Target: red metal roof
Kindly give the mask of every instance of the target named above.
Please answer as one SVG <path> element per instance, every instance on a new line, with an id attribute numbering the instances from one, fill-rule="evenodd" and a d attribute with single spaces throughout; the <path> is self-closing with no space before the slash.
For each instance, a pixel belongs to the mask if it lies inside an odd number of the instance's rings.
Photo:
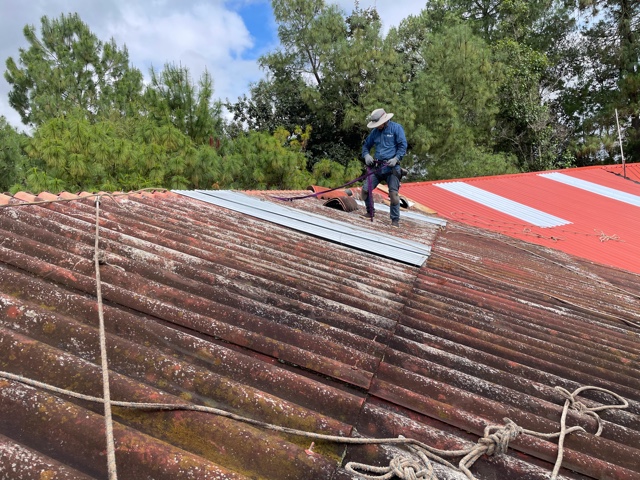
<path id="1" fill-rule="evenodd" d="M 546 228 L 537 227 L 494 209 L 437 187 L 438 182 L 426 182 L 402 185 L 402 195 L 433 208 L 440 216 L 558 250 L 596 262 L 640 273 L 640 207 L 628 204 L 548 179 L 537 173 L 521 174 L 458 180 L 513 201 L 569 221 L 568 225 Z M 557 171 L 563 174 L 634 195 L 640 196 L 640 184 L 610 172 L 611 168 L 589 167 Z M 638 164 L 627 165 L 627 172 L 638 171 Z"/>
<path id="2" fill-rule="evenodd" d="M 428 262 L 419 268 L 349 248 L 166 191 L 103 197 L 100 208 L 100 242 L 102 283 L 112 399 L 210 406 L 267 423 L 309 431 L 348 437 L 395 438 L 402 435 L 448 451 L 475 446 L 487 425 L 502 425 L 506 416 L 527 430 L 556 433 L 565 399 L 554 387 L 572 391 L 587 384 L 610 390 L 630 401 L 627 409 L 602 411 L 603 432 L 597 437 L 595 419 L 571 410 L 568 424 L 585 426 L 586 432 L 567 436 L 561 479 L 637 479 L 640 474 L 640 405 L 639 344 L 640 292 L 637 275 L 454 221 L 445 228 L 404 219 L 396 236 L 423 241 L 432 248 Z M 67 201 L 15 207 L 20 200 L 59 200 L 55 195 L 0 197 L 10 207 L 0 207 L 0 369 L 84 394 L 102 396 L 94 254 L 95 207 L 92 199 L 61 195 Z M 143 412 L 114 407 L 116 458 L 120 479 L 296 479 L 343 480 L 360 478 L 343 468 L 349 461 L 385 467 L 399 448 L 379 445 L 361 446 L 315 441 L 265 429 L 220 416 L 190 411 Z M 0 478 L 106 479 L 103 406 L 0 377 Z M 469 468 L 477 479 L 548 480 L 557 452 L 557 442 L 522 433 L 510 442 L 506 452 L 480 458 Z M 377 217 L 373 224 L 356 213 L 322 207 L 322 201 L 307 199 L 293 205 L 360 227 L 390 231 L 388 219 Z M 609 395 L 590 391 L 579 400 L 589 407 L 612 403 Z M 466 478 L 449 467 L 435 465 L 439 480 Z"/>
<path id="3" fill-rule="evenodd" d="M 640 164 L 636 163 L 627 164 L 623 165 L 622 164 L 608 165 L 601 167 L 605 170 L 628 179 L 638 182 L 640 182 Z"/>

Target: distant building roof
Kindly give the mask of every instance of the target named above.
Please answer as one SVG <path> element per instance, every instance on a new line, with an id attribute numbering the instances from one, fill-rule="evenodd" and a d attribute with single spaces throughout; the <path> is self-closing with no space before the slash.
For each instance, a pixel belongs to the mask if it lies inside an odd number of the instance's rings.
<path id="1" fill-rule="evenodd" d="M 459 180 L 410 183 L 402 186 L 401 193 L 406 197 L 436 210 L 441 217 L 457 221 L 548 247 L 592 261 L 640 273 L 640 184 L 632 179 L 640 169 L 638 164 L 626 165 L 627 179 L 621 176 L 622 168 L 614 166 L 580 168 L 546 172 L 463 179 Z"/>
<path id="2" fill-rule="evenodd" d="M 112 400 L 195 405 L 217 409 L 271 425 L 341 437 L 378 439 L 406 437 L 446 451 L 473 448 L 490 425 L 503 426 L 507 417 L 526 432 L 514 433 L 506 451 L 480 457 L 468 467 L 476 479 L 548 479 L 557 455 L 557 439 L 542 439 L 527 432 L 558 432 L 566 393 L 587 385 L 609 390 L 629 402 L 628 408 L 602 409 L 620 401 L 601 390 L 588 390 L 575 400 L 604 419 L 599 437 L 595 417 L 570 409 L 566 422 L 586 429 L 566 436 L 560 479 L 633 479 L 640 475 L 639 287 L 636 274 L 456 221 L 429 223 L 403 216 L 400 230 L 391 230 L 386 212 L 377 214 L 373 223 L 353 212 L 329 208 L 313 198 L 286 205 L 385 235 L 386 241 L 408 239 L 428 246 L 431 254 L 422 266 L 413 266 L 170 191 L 103 195 L 98 213 L 92 197 L 60 194 L 0 196 L 0 260 L 0 370 L 89 396 L 102 397 L 95 262 L 96 212 L 99 224 L 99 260 Z M 355 445 L 303 437 L 211 413 L 178 410 L 148 411 L 113 407 L 116 462 L 120 479 L 298 479 L 341 480 L 362 478 L 344 467 L 351 462 L 384 468 L 400 451 L 418 461 L 420 457 L 400 445 Z M 103 406 L 3 376 L 0 383 L 0 478 L 107 479 Z M 468 478 L 454 468 L 433 464 L 440 480 Z M 543 177 L 522 176 L 551 189 L 564 188 Z M 582 220 L 567 210 L 552 213 L 573 222 Z M 254 193 L 267 202 L 276 202 L 268 192 Z M 505 191 L 481 187 L 503 196 Z"/>
<path id="3" fill-rule="evenodd" d="M 640 182 L 640 163 L 628 163 L 626 164 L 619 164 L 602 166 L 601 168 L 607 171 L 631 180 L 638 182 Z"/>

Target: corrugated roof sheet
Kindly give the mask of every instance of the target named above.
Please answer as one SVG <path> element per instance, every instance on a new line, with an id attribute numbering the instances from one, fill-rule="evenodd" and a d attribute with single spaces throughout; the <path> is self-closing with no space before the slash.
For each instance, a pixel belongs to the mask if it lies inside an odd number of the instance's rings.
<path id="1" fill-rule="evenodd" d="M 624 165 L 621 164 L 607 165 L 600 167 L 606 171 L 607 171 L 631 180 L 633 181 L 640 182 L 640 164 L 636 163 L 628 163 Z"/>
<path id="2" fill-rule="evenodd" d="M 446 227 L 447 223 L 447 220 L 437 217 L 433 216 L 429 216 L 409 210 L 401 210 L 401 216 L 404 220 L 408 219 L 413 220 L 420 223 L 425 223 L 435 225 L 442 227 Z M 375 209 L 378 214 L 381 212 L 388 214 L 390 213 L 390 207 L 385 204 L 376 204 Z M 365 203 L 361 200 L 357 200 L 356 203 L 365 210 Z"/>
<path id="3" fill-rule="evenodd" d="M 445 183 L 434 183 L 435 186 L 446 190 L 462 197 L 516 218 L 524 222 L 543 228 L 565 225 L 572 222 L 554 216 L 541 211 L 492 193 L 462 182 L 449 182 Z"/>
<path id="4" fill-rule="evenodd" d="M 638 207 L 640 206 L 640 196 L 622 191 L 595 183 L 577 178 L 557 172 L 538 174 L 542 177 L 593 193 Z"/>
<path id="5" fill-rule="evenodd" d="M 640 217 L 638 207 L 627 202 L 640 196 L 640 184 L 611 173 L 604 168 L 591 167 L 550 172 L 486 177 L 457 181 L 565 220 L 571 223 L 542 229 L 531 220 L 526 221 L 455 194 L 436 186 L 436 182 L 425 182 L 402 185 L 402 191 L 405 196 L 436 210 L 441 217 L 458 221 L 552 248 L 596 262 L 640 273 Z M 549 180 L 551 178 L 563 178 L 573 185 Z M 589 189 L 578 188 L 574 185 L 590 185 Z M 617 198 L 610 198 L 614 192 Z M 593 191 L 597 186 L 599 193 Z"/>
<path id="6" fill-rule="evenodd" d="M 430 247 L 420 243 L 386 234 L 376 232 L 341 221 L 334 220 L 309 212 L 287 207 L 276 203 L 262 200 L 239 192 L 214 190 L 207 191 L 199 190 L 197 191 L 175 191 L 176 193 L 216 205 L 257 218 L 354 248 L 359 249 L 409 264 L 419 266 L 428 258 Z"/>
<path id="7" fill-rule="evenodd" d="M 602 411 L 603 433 L 597 437 L 595 419 L 571 410 L 568 424 L 585 426 L 586 432 L 567 436 L 561 479 L 636 479 L 640 474 L 640 335 L 633 325 L 640 316 L 637 275 L 453 221 L 445 227 L 404 220 L 398 236 L 429 242 L 432 254 L 420 269 L 170 192 L 103 197 L 100 219 L 101 274 L 113 399 L 211 406 L 272 424 L 347 437 L 408 437 L 448 451 L 475 446 L 487 425 L 503 425 L 505 416 L 530 431 L 557 432 L 565 398 L 554 387 L 571 391 L 586 384 L 608 389 L 630 401 L 628 409 Z M 0 369 L 94 396 L 101 396 L 94 255 L 95 209 L 92 198 L 80 199 L 64 194 L 68 201 L 0 209 Z M 308 440 L 214 415 L 187 411 L 140 412 L 116 407 L 114 411 L 118 471 L 121 479 L 312 479 L 343 480 L 360 478 L 344 469 L 349 461 L 384 467 L 401 448 L 377 445 L 359 446 Z M 102 406 L 0 378 L 0 473 L 11 478 L 107 478 Z M 470 468 L 476 479 L 548 480 L 557 451 L 556 442 L 522 434 L 510 441 L 507 452 L 481 456 Z M 295 208 L 385 231 L 388 222 L 369 222 L 311 200 L 293 203 Z M 611 396 L 592 390 L 579 399 L 589 407 L 612 403 Z M 436 465 L 438 479 L 466 478 L 448 467 Z M 4 203 L 56 198 L 19 194 Z"/>

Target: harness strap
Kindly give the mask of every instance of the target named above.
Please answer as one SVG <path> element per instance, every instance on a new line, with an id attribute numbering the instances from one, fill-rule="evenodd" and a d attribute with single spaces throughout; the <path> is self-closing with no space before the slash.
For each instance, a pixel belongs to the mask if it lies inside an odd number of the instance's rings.
<path id="1" fill-rule="evenodd" d="M 292 201 L 302 199 L 315 197 L 347 187 L 365 179 L 369 179 L 368 185 L 370 189 L 370 179 L 371 175 L 379 173 L 385 165 L 382 165 L 375 169 L 370 168 L 372 167 L 367 167 L 367 172 L 357 178 L 346 183 L 342 185 L 331 189 L 302 196 L 290 197 L 282 197 L 272 196 L 272 198 L 283 201 Z"/>
<path id="2" fill-rule="evenodd" d="M 367 180 L 367 191 L 366 208 L 370 219 L 373 223 L 374 214 L 375 214 L 372 188 L 373 186 L 372 175 L 368 173 Z M 371 172 L 372 168 L 368 167 L 368 172 Z M 382 166 L 377 170 L 381 170 L 383 168 Z"/>

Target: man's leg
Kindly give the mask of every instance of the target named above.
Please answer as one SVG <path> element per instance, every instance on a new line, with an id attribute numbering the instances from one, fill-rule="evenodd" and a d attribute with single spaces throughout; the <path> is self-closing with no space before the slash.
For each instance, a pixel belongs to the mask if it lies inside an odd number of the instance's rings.
<path id="1" fill-rule="evenodd" d="M 392 223 L 392 225 L 396 226 L 400 218 L 400 204 L 399 193 L 400 183 L 399 176 L 394 172 L 388 176 L 387 180 L 387 184 L 389 192 L 390 202 L 390 216 Z M 399 165 L 395 169 L 400 170 Z"/>

